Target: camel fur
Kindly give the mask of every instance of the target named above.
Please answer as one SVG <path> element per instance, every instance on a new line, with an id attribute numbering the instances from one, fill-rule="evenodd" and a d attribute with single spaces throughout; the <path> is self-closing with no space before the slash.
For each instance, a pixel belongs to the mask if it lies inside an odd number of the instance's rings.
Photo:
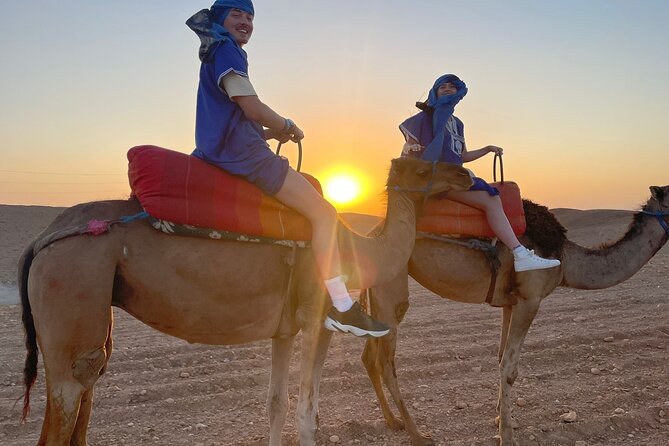
<path id="1" fill-rule="evenodd" d="M 293 288 L 287 290 L 291 249 L 285 246 L 171 236 L 155 230 L 144 220 L 114 226 L 102 236 L 80 235 L 57 240 L 37 252 L 33 248 L 50 234 L 80 226 L 93 219 L 113 220 L 140 212 L 141 208 L 135 198 L 123 201 L 104 201 L 78 205 L 64 211 L 26 250 L 19 264 L 19 278 L 26 342 L 24 417 L 28 415 L 30 391 L 37 375 L 38 350 L 42 352 L 46 377 L 47 399 L 39 446 L 85 446 L 95 383 L 104 372 L 112 351 L 113 307 L 121 308 L 156 330 L 191 342 L 225 345 L 272 339 L 272 371 L 267 405 L 270 422 L 269 445 L 279 446 L 288 408 L 287 379 L 294 336 L 276 337 L 287 299 L 296 299 L 299 307 L 288 315 L 303 327 L 300 390 L 297 412 L 300 445 L 314 445 L 316 440 L 319 380 L 331 333 L 322 328 L 323 316 L 330 304 L 325 295 L 309 248 L 297 253 Z M 424 193 L 466 189 L 472 184 L 469 175 L 462 167 L 393 159 L 388 179 L 387 223 L 378 237 L 368 238 L 354 233 L 343 225 L 339 227 L 339 245 L 349 261 L 345 266 L 353 287 L 371 286 L 394 276 L 410 256 L 415 237 L 415 204 L 422 202 Z M 365 260 L 359 265 L 349 262 L 356 257 Z"/>
<path id="2" fill-rule="evenodd" d="M 498 356 L 500 372 L 499 396 L 497 405 L 499 438 L 502 446 L 514 445 L 510 397 L 512 387 L 517 377 L 520 352 L 525 338 L 542 301 L 558 286 L 582 289 L 603 289 L 625 281 L 637 272 L 669 240 L 669 186 L 651 186 L 651 196 L 641 211 L 636 214 L 626 234 L 617 242 L 594 249 L 584 248 L 570 241 L 566 236 L 566 231 L 546 207 L 524 200 L 528 229 L 521 241 L 541 255 L 560 259 L 562 264 L 560 268 L 514 273 L 512 254 L 504 246 L 498 251 L 501 263 L 496 287 L 494 301 L 516 301 L 515 305 L 505 305 L 502 310 L 502 329 Z M 379 400 L 387 425 L 392 429 L 406 429 L 414 446 L 434 445 L 432 438 L 420 432 L 408 411 L 399 388 L 395 360 L 398 326 L 409 306 L 408 273 L 420 284 L 441 297 L 472 304 L 484 303 L 491 273 L 483 253 L 445 242 L 428 239 L 417 239 L 407 268 L 390 281 L 373 288 L 371 292 L 371 309 L 374 316 L 392 327 L 390 334 L 383 338 L 367 340 L 362 359 Z M 389 392 L 402 418 L 395 417 L 384 395 L 383 383 Z"/>

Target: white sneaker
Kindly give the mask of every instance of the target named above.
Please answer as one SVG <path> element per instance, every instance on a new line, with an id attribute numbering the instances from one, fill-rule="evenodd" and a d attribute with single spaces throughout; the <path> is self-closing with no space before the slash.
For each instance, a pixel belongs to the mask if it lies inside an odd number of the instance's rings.
<path id="1" fill-rule="evenodd" d="M 514 268 L 516 272 L 520 272 L 558 267 L 561 263 L 558 259 L 546 259 L 536 255 L 533 250 L 524 249 L 524 250 L 514 255 Z"/>

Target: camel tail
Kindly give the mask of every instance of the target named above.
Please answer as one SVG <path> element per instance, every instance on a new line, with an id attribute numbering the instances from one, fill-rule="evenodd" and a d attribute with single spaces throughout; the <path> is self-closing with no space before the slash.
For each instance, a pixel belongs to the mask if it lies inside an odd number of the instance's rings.
<path id="1" fill-rule="evenodd" d="M 32 313 L 28 295 L 28 281 L 29 273 L 34 257 L 34 241 L 24 252 L 19 262 L 18 269 L 18 279 L 22 310 L 22 320 L 25 332 L 25 344 L 27 352 L 23 372 L 25 389 L 23 410 L 21 419 L 24 423 L 30 412 L 30 393 L 37 376 L 38 352 L 38 348 L 36 338 L 36 332 Z"/>

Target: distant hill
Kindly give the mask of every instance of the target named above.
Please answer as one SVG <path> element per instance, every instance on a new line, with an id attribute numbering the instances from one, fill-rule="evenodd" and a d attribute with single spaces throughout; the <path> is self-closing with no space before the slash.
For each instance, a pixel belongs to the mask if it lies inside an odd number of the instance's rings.
<path id="1" fill-rule="evenodd" d="M 32 206 L 0 205 L 0 283 L 15 283 L 17 273 L 16 269 L 18 260 L 24 249 L 64 208 L 43 206 Z M 583 210 L 559 208 L 551 210 L 565 227 L 569 229 L 568 236 L 572 241 L 587 246 L 597 246 L 603 243 L 617 240 L 624 234 L 632 219 L 633 212 L 622 210 Z M 344 220 L 359 233 L 365 234 L 380 221 L 382 217 L 356 213 L 341 213 Z"/>

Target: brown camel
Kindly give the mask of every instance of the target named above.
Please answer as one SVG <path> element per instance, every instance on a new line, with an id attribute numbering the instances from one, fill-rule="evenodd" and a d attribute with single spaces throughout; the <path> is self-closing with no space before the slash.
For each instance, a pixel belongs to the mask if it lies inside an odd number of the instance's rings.
<path id="1" fill-rule="evenodd" d="M 581 289 L 602 289 L 621 283 L 636 273 L 669 240 L 669 186 L 660 187 L 652 186 L 650 199 L 636 215 L 626 234 L 617 242 L 595 249 L 582 248 L 566 238 L 565 230 L 547 208 L 524 200 L 524 205 L 528 227 L 522 242 L 544 256 L 556 257 L 563 262 L 560 268 L 514 273 L 512 254 L 505 248 L 499 248 L 500 267 L 493 302 L 503 302 L 501 341 L 499 349 L 500 384 L 497 408 L 500 441 L 503 446 L 514 445 L 510 398 L 511 388 L 517 377 L 520 352 L 523 342 L 543 299 L 559 286 Z M 372 314 L 392 327 L 391 333 L 382 339 L 368 340 L 362 358 L 380 403 L 387 425 L 392 429 L 407 429 L 413 445 L 434 445 L 430 437 L 420 433 L 407 409 L 399 389 L 394 361 L 397 341 L 397 328 L 409 306 L 408 297 L 408 277 L 406 270 L 389 282 L 373 288 L 371 296 Z M 453 243 L 418 237 L 408 265 L 408 273 L 421 285 L 442 297 L 466 303 L 484 304 L 491 277 L 490 267 L 483 253 Z M 401 415 L 401 420 L 394 416 L 384 395 L 382 379 Z"/>
<path id="2" fill-rule="evenodd" d="M 123 309 L 146 324 L 167 334 L 192 342 L 227 345 L 272 338 L 272 368 L 268 402 L 271 446 L 279 445 L 288 408 L 287 379 L 293 340 L 299 325 L 304 329 L 300 391 L 297 413 L 300 445 L 315 445 L 319 379 L 331 334 L 321 327 L 327 306 L 310 250 L 297 251 L 293 287 L 288 287 L 291 249 L 280 245 L 190 238 L 163 234 L 143 220 L 113 226 L 109 232 L 99 236 L 81 235 L 64 238 L 37 249 L 50 234 L 83 225 L 93 219 L 115 219 L 142 211 L 139 202 L 131 200 L 84 203 L 65 210 L 26 250 L 19 264 L 19 279 L 27 352 L 24 374 L 25 384 L 24 418 L 28 414 L 30 390 L 37 376 L 38 344 L 42 352 L 46 374 L 47 398 L 46 411 L 38 446 L 85 446 L 95 384 L 106 368 L 112 349 L 113 306 Z M 472 184 L 467 170 L 451 165 L 399 159 L 392 162 L 388 180 L 387 223 L 378 237 L 370 238 L 357 235 L 343 225 L 339 226 L 339 241 L 352 287 L 365 287 L 387 280 L 406 265 L 415 241 L 415 206 L 428 194 L 454 189 L 464 190 Z"/>

